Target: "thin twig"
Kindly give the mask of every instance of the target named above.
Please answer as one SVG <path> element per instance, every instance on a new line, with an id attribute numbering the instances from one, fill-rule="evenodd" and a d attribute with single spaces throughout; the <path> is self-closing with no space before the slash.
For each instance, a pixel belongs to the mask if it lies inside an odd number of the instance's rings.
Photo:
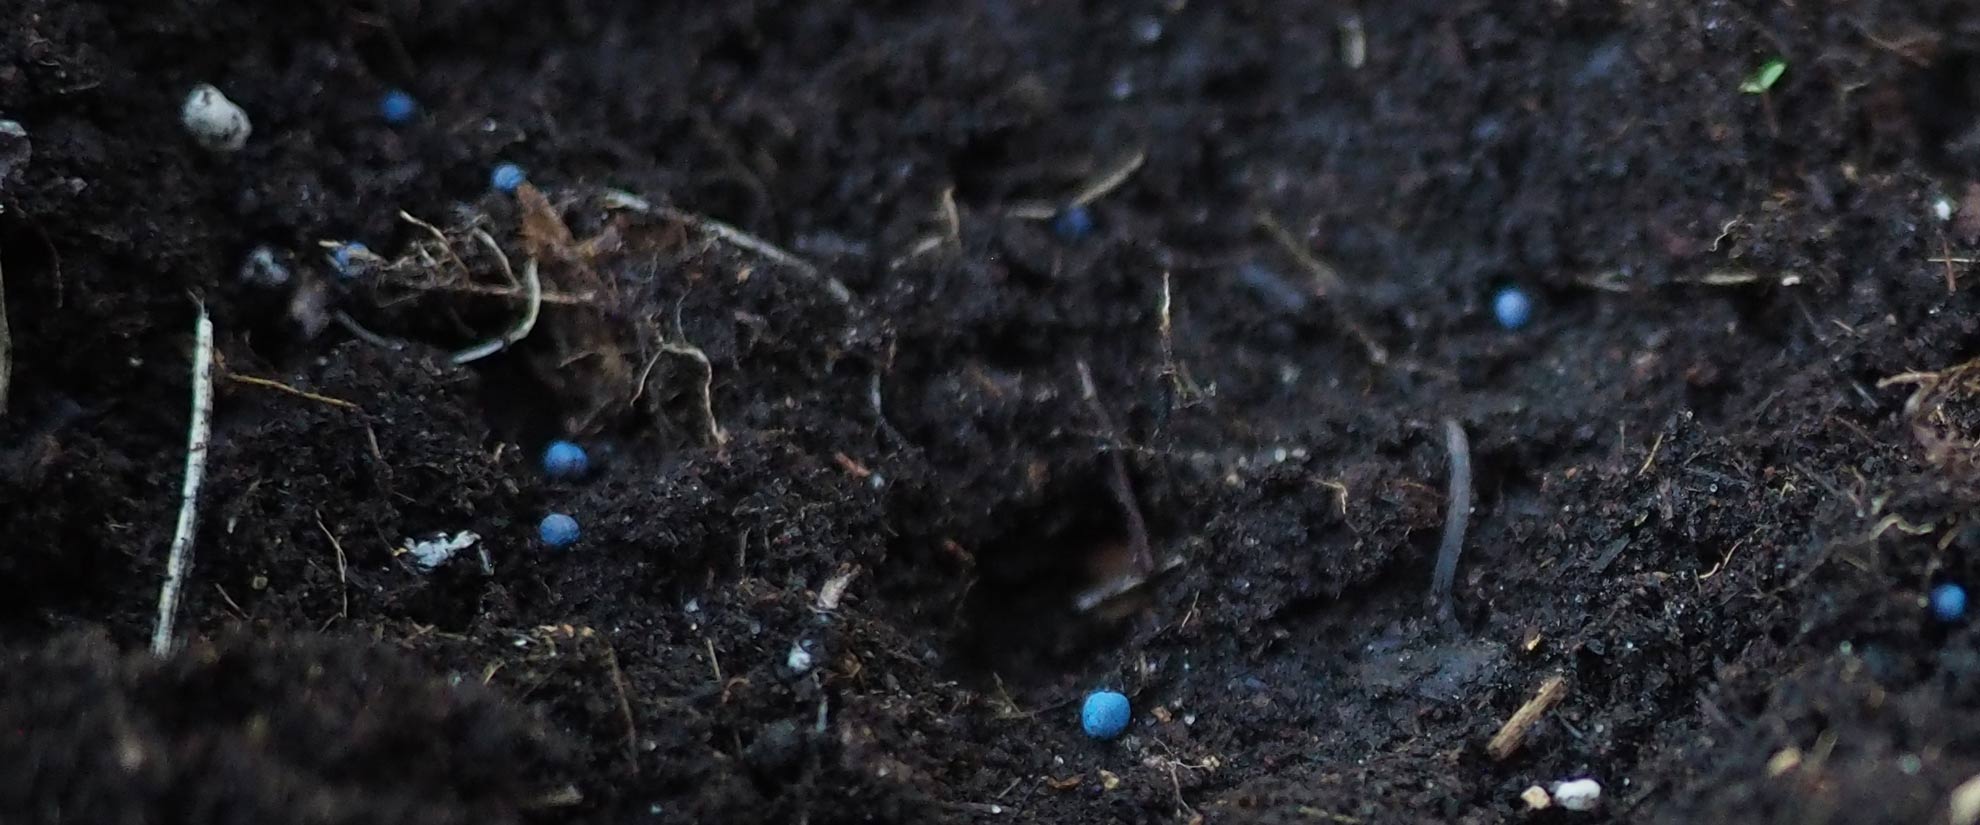
<path id="1" fill-rule="evenodd" d="M 722 241 L 788 267 L 821 284 L 834 300 L 848 307 L 852 306 L 852 293 L 840 280 L 824 273 L 813 264 L 767 241 L 726 223 L 670 206 L 655 206 L 648 201 L 628 193 L 607 192 L 606 203 L 609 207 L 628 209 L 658 216 L 691 226 Z"/>
<path id="2" fill-rule="evenodd" d="M 1644 461 L 1635 473 L 1635 477 L 1640 477 L 1650 469 L 1658 455 L 1658 452 L 1665 437 L 1664 433 L 1660 432 L 1653 441 L 1653 443 Z"/>
<path id="3" fill-rule="evenodd" d="M 1187 376 L 1187 371 L 1177 361 L 1174 348 L 1172 310 L 1173 302 L 1170 273 L 1164 272 L 1162 282 L 1162 290 L 1158 304 L 1158 328 L 1164 361 L 1163 375 L 1168 379 L 1176 403 L 1188 405 L 1194 402 L 1199 394 L 1194 381 Z"/>
<path id="4" fill-rule="evenodd" d="M 1084 184 L 1068 199 L 1071 204 L 1081 206 L 1089 205 L 1115 190 L 1129 179 L 1146 161 L 1146 151 L 1138 148 L 1129 152 Z"/>
<path id="5" fill-rule="evenodd" d="M 351 334 L 369 344 L 388 350 L 399 351 L 404 349 L 404 343 L 379 334 L 364 327 L 344 311 L 338 310 L 333 315 L 333 320 Z"/>
<path id="6" fill-rule="evenodd" d="M 336 407 L 352 410 L 360 410 L 359 405 L 346 400 L 302 390 L 277 381 L 243 374 L 228 372 L 227 379 L 231 382 L 270 389 Z"/>
<path id="7" fill-rule="evenodd" d="M 1111 447 L 1104 452 L 1108 465 L 1108 485 L 1120 508 L 1127 525 L 1136 572 L 1145 577 L 1154 571 L 1155 563 L 1148 529 L 1133 489 L 1121 451 Z M 1075 362 L 1083 399 L 1110 441 L 1119 436 L 1111 418 L 1100 401 L 1090 369 L 1083 359 Z"/>
<path id="8" fill-rule="evenodd" d="M 6 415 L 6 391 L 14 379 L 14 334 L 8 331 L 6 324 L 6 277 L 0 277 L 0 415 Z"/>
<path id="9" fill-rule="evenodd" d="M 1535 695 L 1519 708 L 1502 726 L 1487 744 L 1487 752 L 1496 760 L 1504 760 L 1519 748 L 1529 730 L 1543 715 L 1567 694 L 1567 685 L 1564 676 L 1556 675 L 1545 680 Z"/>
<path id="10" fill-rule="evenodd" d="M 197 504 L 208 454 L 213 393 L 213 326 L 206 308 L 201 304 L 195 328 L 195 347 L 192 366 L 192 408 L 180 510 L 168 561 L 167 574 L 161 587 L 157 620 L 152 642 L 153 654 L 163 656 L 172 648 L 174 624 L 185 579 L 191 565 L 197 518 Z"/>
<path id="11" fill-rule="evenodd" d="M 468 268 L 464 261 L 454 252 L 449 241 L 444 233 L 436 226 L 420 219 L 403 210 L 399 212 L 399 218 L 424 230 L 433 237 L 441 249 L 461 271 L 466 272 Z"/>
<path id="12" fill-rule="evenodd" d="M 1448 624 L 1454 622 L 1453 588 L 1457 566 L 1467 529 L 1472 496 L 1472 486 L 1468 439 L 1461 425 L 1454 419 L 1445 419 L 1444 424 L 1450 468 L 1445 526 L 1434 571 L 1431 596 L 1439 621 Z"/>
<path id="13" fill-rule="evenodd" d="M 1256 217 L 1257 225 L 1297 263 L 1311 274 L 1315 280 L 1317 293 L 1322 297 L 1343 291 L 1343 281 L 1335 268 L 1308 252 L 1270 211 L 1260 210 Z"/>
<path id="14" fill-rule="evenodd" d="M 497 261 L 500 265 L 506 280 L 512 289 L 520 286 L 509 258 L 490 234 L 482 229 L 476 227 L 471 234 L 496 257 Z"/>
<path id="15" fill-rule="evenodd" d="M 527 289 L 516 287 L 493 286 L 471 283 L 451 284 L 429 283 L 402 283 L 395 286 L 418 292 L 442 292 L 519 299 L 527 299 Z M 540 301 L 545 304 L 568 305 L 586 305 L 598 303 L 596 296 L 590 292 L 574 294 L 550 291 L 540 293 Z"/>
<path id="16" fill-rule="evenodd" d="M 944 224 L 947 240 L 956 251 L 961 249 L 961 221 L 959 209 L 955 199 L 955 189 L 953 185 L 944 189 L 940 198 L 940 209 Z"/>
<path id="17" fill-rule="evenodd" d="M 4 288 L 4 277 L 0 277 L 0 416 L 5 416 L 11 379 L 11 337 L 7 316 Z"/>
<path id="18" fill-rule="evenodd" d="M 764 240 L 723 222 L 675 208 L 663 206 L 656 209 L 656 214 L 697 228 L 725 242 L 794 269 L 822 284 L 831 297 L 841 304 L 850 305 L 852 301 L 851 291 L 837 278 L 824 274 L 814 265 Z"/>
<path id="19" fill-rule="evenodd" d="M 325 525 L 319 511 L 315 515 L 319 529 L 326 537 L 332 545 L 335 555 L 340 582 L 340 608 L 339 617 L 348 620 L 348 611 L 349 601 L 348 597 L 347 558 L 339 540 Z"/>
<path id="20" fill-rule="evenodd" d="M 486 341 L 455 353 L 450 359 L 457 366 L 464 365 L 503 351 L 528 336 L 533 329 L 539 316 L 542 302 L 542 289 L 536 260 L 532 259 L 523 268 L 524 280 L 527 290 L 528 303 L 524 314 L 510 330 L 500 337 Z"/>

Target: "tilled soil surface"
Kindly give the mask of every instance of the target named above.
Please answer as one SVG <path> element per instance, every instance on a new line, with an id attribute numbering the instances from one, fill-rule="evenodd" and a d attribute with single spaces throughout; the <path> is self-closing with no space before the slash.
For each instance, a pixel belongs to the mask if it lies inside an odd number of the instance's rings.
<path id="1" fill-rule="evenodd" d="M 1949 2 L 914 2 L 6 0 L 1 12 L 0 143 L 0 270 L 6 317 L 0 377 L 0 820 L 31 823 L 864 822 L 1964 822 L 1980 769 L 1980 634 L 1925 609 L 1933 585 L 1980 580 L 1980 315 L 1980 13 Z M 187 457 L 195 320 L 204 308 L 217 329 L 212 441 L 176 653 L 148 653 Z M 208 82 L 248 112 L 254 132 L 238 153 L 203 150 L 180 125 L 180 102 Z M 1429 597 L 1452 500 L 1453 425 L 1471 483 L 1452 601 Z M 1135 721 L 1112 743 L 1084 737 L 1078 707 L 1098 687 L 1129 694 Z M 1595 811 L 1529 810 L 1523 790 L 1587 776 L 1605 791 Z M 558 437 L 590 449 L 588 478 L 550 481 L 538 457 Z M 1511 286 L 1533 298 L 1533 322 L 1515 331 L 1494 323 L 1494 294 Z M 406 548 L 467 531 L 473 542 L 429 571 Z M 546 548 L 536 527 L 553 510 L 581 523 L 575 547 Z M 1541 692 L 1557 700 L 1504 747 L 1493 736 Z M 394 87 L 419 101 L 410 123 L 387 124 L 378 103 Z M 519 163 L 530 181 L 511 194 L 489 186 L 497 163 Z"/>

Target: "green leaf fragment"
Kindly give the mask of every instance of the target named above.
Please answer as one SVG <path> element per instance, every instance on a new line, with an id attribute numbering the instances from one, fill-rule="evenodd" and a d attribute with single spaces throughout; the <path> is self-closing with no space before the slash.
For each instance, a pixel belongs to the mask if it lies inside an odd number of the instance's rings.
<path id="1" fill-rule="evenodd" d="M 1740 85 L 1740 91 L 1749 94 L 1762 94 L 1771 89 L 1785 73 L 1787 66 L 1786 60 L 1775 58 L 1764 63 Z"/>

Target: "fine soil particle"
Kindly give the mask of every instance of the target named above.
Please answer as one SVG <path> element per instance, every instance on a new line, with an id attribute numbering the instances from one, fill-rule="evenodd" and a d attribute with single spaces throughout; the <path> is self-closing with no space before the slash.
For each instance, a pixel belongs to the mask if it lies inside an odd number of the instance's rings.
<path id="1" fill-rule="evenodd" d="M 0 118 L 21 124 L 0 142 L 0 259 L 12 364 L 0 440 L 0 816 L 7 822 L 1054 822 L 1944 821 L 1953 789 L 1980 771 L 1980 634 L 1924 610 L 1933 584 L 1980 581 L 1980 326 L 1972 302 L 1980 227 L 1980 20 L 1962 2 L 1157 2 L 330 2 L 17 0 L 0 7 Z M 218 329 L 218 401 L 178 653 L 147 654 L 186 458 L 193 321 L 203 303 Z M 1427 601 L 1447 504 L 1446 418 L 1468 433 L 1473 503 L 1448 618 Z M 203 150 L 179 125 L 180 101 L 199 82 L 219 87 L 254 123 L 240 152 Z M 1128 693 L 1136 719 L 1119 741 L 1083 737 L 1079 701 L 1098 687 Z M 1527 811 L 1523 790 L 1586 776 L 1605 787 L 1595 812 Z M 1566 687 L 1502 759 L 1485 745 L 1553 677 Z M 590 448 L 589 478 L 548 481 L 537 458 L 554 437 Z M 1511 285 L 1533 297 L 1534 322 L 1514 333 L 1493 323 L 1491 296 Z M 542 547 L 536 524 L 555 510 L 583 526 L 574 548 Z M 473 539 L 431 572 L 404 556 L 411 542 Z M 386 124 L 377 102 L 396 87 L 420 102 L 410 123 Z M 489 187 L 502 161 L 528 172 L 514 194 Z M 1094 221 L 1083 237 L 1052 220 L 1075 203 Z M 1764 91 L 1741 86 L 1777 57 L 1787 69 Z"/>

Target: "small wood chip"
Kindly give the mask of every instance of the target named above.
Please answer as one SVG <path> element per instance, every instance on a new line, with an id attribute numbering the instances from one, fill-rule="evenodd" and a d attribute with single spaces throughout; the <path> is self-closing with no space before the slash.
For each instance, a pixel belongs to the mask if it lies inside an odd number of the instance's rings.
<path id="1" fill-rule="evenodd" d="M 1778 752 L 1768 761 L 1767 772 L 1770 777 L 1778 777 L 1795 769 L 1801 764 L 1803 755 L 1799 748 L 1789 747 Z"/>
<path id="2" fill-rule="evenodd" d="M 1538 785 L 1528 787 L 1519 797 L 1525 802 L 1530 810 L 1541 810 L 1551 807 L 1552 803 L 1551 795 L 1542 787 Z"/>
<path id="3" fill-rule="evenodd" d="M 848 564 L 844 564 L 839 567 L 832 577 L 827 580 L 821 588 L 816 601 L 815 610 L 822 613 L 828 613 L 837 609 L 851 583 L 859 575 L 860 567 Z"/>
<path id="4" fill-rule="evenodd" d="M 1513 714 L 1490 740 L 1487 746 L 1488 753 L 1496 760 L 1505 760 L 1520 747 L 1527 732 L 1547 711 L 1566 696 L 1567 685 L 1564 677 L 1557 675 L 1548 678 L 1541 686 L 1537 693 Z"/>

